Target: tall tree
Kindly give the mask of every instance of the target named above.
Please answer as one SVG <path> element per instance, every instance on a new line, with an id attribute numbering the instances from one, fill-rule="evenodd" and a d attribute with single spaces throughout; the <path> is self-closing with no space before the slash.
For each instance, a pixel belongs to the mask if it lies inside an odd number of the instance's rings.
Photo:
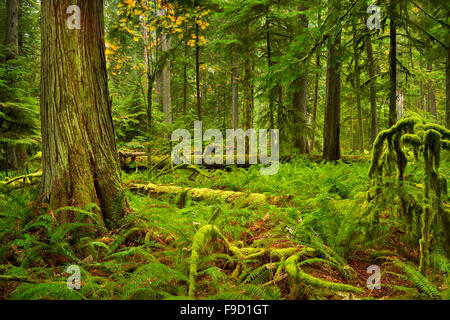
<path id="1" fill-rule="evenodd" d="M 448 51 L 447 49 L 446 68 L 446 128 L 450 130 L 450 48 Z M 448 36 L 448 42 L 447 40 L 448 46 L 449 49 L 450 47 L 450 36 Z"/>
<path id="2" fill-rule="evenodd" d="M 368 61 L 368 68 L 369 78 L 370 94 L 371 116 L 371 129 L 370 133 L 371 143 L 374 142 L 378 134 L 378 124 L 377 107 L 376 100 L 375 77 L 375 64 L 373 55 L 372 40 L 369 34 L 366 39 L 366 49 Z"/>
<path id="3" fill-rule="evenodd" d="M 18 20 L 19 14 L 19 0 L 7 0 L 7 20 L 6 39 L 5 43 L 7 48 L 6 60 L 14 60 L 19 58 L 19 24 Z M 25 164 L 28 160 L 28 156 L 24 144 L 9 144 L 7 148 L 8 165 L 14 170 L 20 170 L 25 168 Z M 11 85 L 16 81 L 13 76 L 9 75 L 8 80 L 8 84 Z"/>
<path id="4" fill-rule="evenodd" d="M 103 0 L 79 1 L 77 3 L 81 11 L 81 29 L 68 29 L 67 24 L 68 17 L 66 10 L 74 2 L 69 0 L 46 0 L 41 2 L 41 32 L 42 54 L 41 102 L 42 146 L 42 156 L 43 174 L 40 189 L 41 193 L 53 209 L 68 206 L 83 207 L 94 202 L 101 210 L 101 216 L 107 224 L 115 224 L 124 214 L 128 206 L 123 190 L 113 127 L 106 69 L 103 14 Z M 59 224 L 70 220 L 70 213 L 58 215 Z"/>
<path id="5" fill-rule="evenodd" d="M 292 101 L 294 113 L 296 116 L 296 123 L 297 131 L 295 137 L 295 146 L 301 154 L 309 153 L 309 149 L 306 131 L 307 123 L 306 124 L 307 116 L 307 77 L 306 70 L 308 69 L 303 66 L 309 62 L 307 61 L 301 64 L 303 67 L 300 74 L 294 82 L 294 92 Z M 299 27 L 301 33 L 305 32 L 305 30 L 308 26 L 307 18 L 305 14 L 300 14 L 299 16 L 300 20 Z M 297 11 L 303 12 L 307 9 L 303 4 L 297 7 Z"/>
<path id="6" fill-rule="evenodd" d="M 340 68 L 341 64 L 339 55 L 341 40 L 341 30 L 339 30 L 329 37 L 329 46 L 327 60 L 326 91 L 326 104 L 324 126 L 324 139 L 323 158 L 329 161 L 335 161 L 341 159 L 340 140 L 340 105 L 341 85 Z M 337 3 L 334 7 L 329 7 L 330 11 L 335 10 L 338 5 Z"/>
<path id="7" fill-rule="evenodd" d="M 427 111 L 431 112 L 435 119 L 437 119 L 437 115 L 436 100 L 434 85 L 433 80 L 430 78 L 428 85 L 428 97 L 429 101 L 427 105 L 429 106 L 429 110 Z M 434 70 L 433 69 L 432 63 L 428 63 L 427 65 L 427 69 L 430 73 Z"/>
<path id="8" fill-rule="evenodd" d="M 167 60 L 165 63 L 161 73 L 161 98 L 163 110 L 165 117 L 165 124 L 172 124 L 172 112 L 171 89 L 171 69 L 170 71 L 171 64 L 169 55 L 167 54 L 171 49 L 172 43 L 171 38 L 169 34 L 162 34 L 161 44 L 162 54 L 167 56 Z"/>
<path id="9" fill-rule="evenodd" d="M 397 121 L 397 42 L 396 19 L 396 0 L 389 0 L 388 10 L 388 14 L 390 19 L 390 40 L 389 63 L 390 84 L 389 89 L 389 117 L 388 124 L 391 128 Z"/>
<path id="10" fill-rule="evenodd" d="M 232 77 L 231 81 L 232 85 L 232 117 L 233 129 L 238 129 L 239 125 L 239 95 L 238 97 L 239 91 L 238 93 L 239 87 L 238 89 L 239 83 L 239 66 L 238 55 L 235 53 L 233 53 L 232 58 L 233 59 L 232 64 L 232 73 L 231 77 Z"/>
<path id="11" fill-rule="evenodd" d="M 359 150 L 362 155 L 364 152 L 364 134 L 363 121 L 362 110 L 360 90 L 361 89 L 360 78 L 360 67 L 359 58 L 358 41 L 355 41 L 354 50 L 354 73 L 355 77 L 354 82 L 356 98 L 356 103 L 358 123 L 358 128 Z M 355 35 L 356 33 L 356 27 L 355 29 Z"/>

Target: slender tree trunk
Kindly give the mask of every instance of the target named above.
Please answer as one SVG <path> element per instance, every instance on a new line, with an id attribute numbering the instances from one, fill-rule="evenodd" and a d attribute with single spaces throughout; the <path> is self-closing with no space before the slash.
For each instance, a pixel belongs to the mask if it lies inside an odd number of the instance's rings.
<path id="1" fill-rule="evenodd" d="M 200 65 L 199 58 L 200 54 L 199 37 L 199 27 L 198 23 L 196 23 L 195 34 L 196 32 L 195 47 L 196 67 L 196 86 L 197 104 L 197 108 L 198 120 L 201 121 L 202 119 L 201 97 L 200 90 Z"/>
<path id="2" fill-rule="evenodd" d="M 268 15 L 266 19 L 266 36 L 267 56 L 267 60 L 269 71 L 272 66 L 273 66 L 272 55 L 271 43 L 270 22 Z M 275 92 L 273 87 L 270 87 L 269 92 L 269 116 L 270 128 L 273 129 L 274 127 L 274 108 Z M 267 16 L 270 12 L 270 8 L 268 5 L 267 11 Z"/>
<path id="3" fill-rule="evenodd" d="M 446 72 L 446 128 L 450 130 L 450 50 L 447 50 Z M 450 48 L 450 41 L 448 41 L 449 46 Z"/>
<path id="4" fill-rule="evenodd" d="M 357 50 L 357 45 L 355 45 L 354 55 L 355 69 L 355 84 L 356 98 L 356 102 L 358 122 L 358 126 L 359 132 L 358 136 L 359 142 L 359 150 L 361 154 L 364 154 L 364 133 L 363 122 L 362 109 L 360 92 L 361 88 L 360 81 L 360 73 L 359 58 L 359 54 Z"/>
<path id="5" fill-rule="evenodd" d="M 168 57 L 163 69 L 161 73 L 161 77 L 162 83 L 161 89 L 163 112 L 165 116 L 165 124 L 172 124 L 172 117 L 171 94 L 171 70 L 170 72 L 171 65 L 170 58 Z M 171 40 L 170 35 L 164 34 L 161 41 L 162 47 L 162 53 L 164 54 L 169 51 L 170 51 L 171 47 Z M 169 137 L 167 134 L 167 138 Z"/>
<path id="6" fill-rule="evenodd" d="M 320 71 L 317 71 L 315 78 L 314 97 L 313 115 L 311 116 L 313 117 L 312 122 L 312 129 L 311 148 L 310 146 L 311 152 L 314 151 L 315 145 L 315 137 L 317 126 L 317 117 L 318 101 L 318 97 L 319 81 Z M 316 59 L 316 65 L 319 70 L 320 68 L 320 56 L 319 52 L 317 52 Z M 320 21 L 320 16 L 319 19 Z"/>
<path id="7" fill-rule="evenodd" d="M 252 53 L 248 52 L 244 62 L 243 69 L 243 88 L 244 92 L 243 111 L 243 129 L 247 130 L 253 127 L 254 96 L 253 73 L 253 62 Z"/>
<path id="8" fill-rule="evenodd" d="M 397 99 L 396 95 L 397 91 L 397 64 L 396 60 L 397 54 L 396 23 L 396 19 L 395 0 L 389 0 L 388 14 L 390 19 L 390 50 L 389 55 L 390 77 L 389 102 L 389 120 L 388 124 L 391 128 L 397 121 Z"/>
<path id="9" fill-rule="evenodd" d="M 351 98 L 350 105 L 350 132 L 351 148 L 351 152 L 354 153 L 355 153 L 356 148 L 355 144 L 355 140 L 354 127 L 355 127 L 354 122 L 354 110 L 353 101 Z"/>
<path id="10" fill-rule="evenodd" d="M 18 28 L 19 4 L 19 0 L 7 0 L 7 21 L 6 40 L 5 42 L 7 47 L 6 56 L 6 60 L 16 60 L 19 56 Z M 24 144 L 9 144 L 5 151 L 8 155 L 9 166 L 13 170 L 24 170 L 26 162 L 28 162 L 28 156 Z M 8 84 L 13 85 L 16 80 L 12 75 L 8 75 Z"/>
<path id="11" fill-rule="evenodd" d="M 235 130 L 239 128 L 239 99 L 238 95 L 239 77 L 239 65 L 238 58 L 237 54 L 233 53 L 232 72 L 232 115 L 233 129 L 236 129 Z"/>
<path id="12" fill-rule="evenodd" d="M 43 153 L 42 158 L 43 172 L 40 189 L 43 198 L 49 202 L 50 208 L 55 209 L 66 206 L 84 207 L 95 202 L 101 209 L 101 216 L 107 224 L 115 225 L 124 214 L 128 206 L 123 190 L 113 125 L 107 79 L 104 38 L 103 7 L 103 0 L 79 1 L 82 16 L 81 23 L 81 30 L 71 30 L 67 28 L 67 7 L 74 3 L 69 0 L 47 0 L 41 2 L 41 34 L 42 54 L 41 101 L 42 147 Z M 58 223 L 65 223 L 71 220 L 70 213 L 65 214 L 59 213 Z"/>
<path id="13" fill-rule="evenodd" d="M 373 53 L 372 43 L 370 35 L 366 39 L 366 48 L 368 59 L 368 69 L 370 80 L 369 85 L 370 83 L 370 94 L 371 116 L 371 143 L 374 142 L 378 134 L 378 125 L 377 108 L 376 99 L 375 76 L 375 64 L 374 60 Z"/>
<path id="14" fill-rule="evenodd" d="M 335 161 L 341 159 L 340 142 L 340 62 L 338 53 L 341 41 L 341 36 L 338 35 L 331 44 L 328 50 L 327 65 L 327 75 L 326 92 L 327 90 L 325 115 L 324 126 L 324 144 L 323 157 L 328 161 Z"/>
<path id="15" fill-rule="evenodd" d="M 292 102 L 294 111 L 297 116 L 295 120 L 295 125 L 297 129 L 295 133 L 294 140 L 295 147 L 298 148 L 300 153 L 303 154 L 309 153 L 307 134 L 306 135 L 307 129 L 307 80 L 306 69 L 305 65 L 302 65 L 302 72 L 297 79 L 293 82 L 294 87 L 293 89 L 294 93 Z M 308 26 L 308 22 L 305 14 L 300 14 L 300 33 L 304 32 Z M 306 9 L 304 5 L 297 6 L 297 11 L 305 11 Z"/>
<path id="16" fill-rule="evenodd" d="M 187 70 L 188 50 L 187 40 L 185 43 L 184 54 L 184 58 L 183 77 L 183 115 L 186 116 L 187 114 L 187 90 L 188 85 Z"/>
<path id="17" fill-rule="evenodd" d="M 432 78 L 431 80 L 430 78 L 428 86 L 429 94 L 429 104 L 428 102 L 429 108 L 429 113 L 430 111 L 436 120 L 437 120 L 437 114 L 436 101 L 434 85 Z M 432 69 L 433 71 L 432 63 L 428 63 L 427 68 L 431 75 Z"/>

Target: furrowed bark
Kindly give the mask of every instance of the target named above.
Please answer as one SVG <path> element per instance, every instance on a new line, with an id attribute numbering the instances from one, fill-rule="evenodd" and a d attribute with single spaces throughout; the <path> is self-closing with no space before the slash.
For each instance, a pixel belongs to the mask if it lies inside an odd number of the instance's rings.
<path id="1" fill-rule="evenodd" d="M 42 168 L 43 174 L 40 189 L 41 193 L 52 209 L 68 206 L 84 207 L 89 204 L 94 203 L 100 207 L 103 219 L 109 224 L 114 225 L 124 214 L 128 207 L 123 191 L 111 112 L 106 70 L 103 16 L 103 0 L 81 1 L 77 3 L 81 10 L 81 30 L 69 29 L 66 24 L 68 16 L 66 10 L 74 2 L 67 0 L 48 0 L 41 3 L 41 32 L 42 54 L 41 100 L 42 146 Z M 58 215 L 58 223 L 64 223 L 70 220 L 70 213 Z"/>

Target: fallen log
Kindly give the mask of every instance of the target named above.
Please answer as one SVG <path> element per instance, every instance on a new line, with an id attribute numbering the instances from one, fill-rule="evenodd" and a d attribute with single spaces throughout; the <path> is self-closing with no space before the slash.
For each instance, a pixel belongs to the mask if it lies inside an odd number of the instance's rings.
<path id="1" fill-rule="evenodd" d="M 38 183 L 42 175 L 42 171 L 39 171 L 34 173 L 26 175 L 18 176 L 12 179 L 7 178 L 3 181 L 0 182 L 0 186 L 7 186 L 11 187 L 18 188 L 24 185 L 32 185 Z"/>
<path id="2" fill-rule="evenodd" d="M 148 158 L 145 152 L 121 152 L 119 154 L 122 169 L 147 169 L 148 163 Z M 203 155 L 191 155 L 191 164 L 201 166 L 207 169 L 224 169 L 229 166 L 226 155 L 224 155 L 223 164 L 206 164 L 203 160 Z M 294 154 L 290 155 L 287 155 L 280 157 L 280 163 L 288 163 L 297 159 L 306 159 L 318 163 L 322 162 L 324 160 L 321 154 L 307 154 L 305 155 Z M 341 161 L 347 164 L 355 162 L 366 162 L 370 161 L 370 156 L 352 155 L 343 155 Z M 169 155 L 156 155 L 151 157 L 151 163 L 153 164 L 157 163 L 163 166 L 168 165 L 170 160 L 171 160 Z M 237 156 L 235 155 L 231 165 L 241 168 L 248 168 L 251 166 L 248 155 L 245 155 L 245 164 L 237 164 Z M 196 160 L 202 160 L 202 164 L 195 164 Z"/>
<path id="3" fill-rule="evenodd" d="M 184 187 L 172 185 L 159 185 L 148 183 L 150 184 L 134 184 L 127 186 L 131 191 L 137 193 L 141 193 L 152 197 L 156 197 L 162 195 L 170 195 L 177 196 L 185 193 L 189 193 L 190 198 L 195 201 L 223 201 L 230 203 L 237 204 L 244 207 L 257 207 L 266 206 L 267 204 L 279 206 L 287 206 L 292 198 L 292 196 L 271 196 L 259 193 L 249 193 L 203 188 L 198 188 Z"/>

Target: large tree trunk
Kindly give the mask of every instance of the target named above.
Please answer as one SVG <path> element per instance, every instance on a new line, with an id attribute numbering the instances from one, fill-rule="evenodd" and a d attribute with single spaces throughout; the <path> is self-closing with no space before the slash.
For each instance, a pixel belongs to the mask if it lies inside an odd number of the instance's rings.
<path id="1" fill-rule="evenodd" d="M 339 52 L 341 40 L 341 35 L 330 37 L 331 42 L 328 50 L 327 65 L 326 94 L 326 105 L 324 125 L 324 143 L 323 158 L 329 161 L 335 161 L 341 159 L 340 142 L 340 85 L 341 87 L 340 78 L 340 61 Z"/>
<path id="2" fill-rule="evenodd" d="M 375 76 L 375 64 L 374 60 L 373 53 L 372 43 L 370 35 L 366 39 L 366 48 L 368 59 L 368 68 L 370 80 L 369 79 L 370 90 L 370 94 L 371 116 L 371 143 L 374 142 L 378 134 L 378 123 L 377 110 L 376 99 Z"/>
<path id="3" fill-rule="evenodd" d="M 295 125 L 297 129 L 295 133 L 294 140 L 295 147 L 298 149 L 301 154 L 309 153 L 308 141 L 306 131 L 307 133 L 307 120 L 306 122 L 307 114 L 307 81 L 306 68 L 302 63 L 302 72 L 297 79 L 293 82 L 294 87 L 294 91 L 292 103 L 294 112 L 296 114 Z M 304 32 L 304 31 L 308 26 L 308 22 L 305 14 L 300 14 L 300 33 Z M 297 6 L 297 11 L 305 11 L 306 9 L 304 5 Z"/>
<path id="4" fill-rule="evenodd" d="M 397 69 L 396 71 L 397 64 L 396 60 L 397 52 L 396 26 L 395 0 L 390 0 L 388 9 L 388 13 L 390 20 L 390 50 L 389 55 L 390 77 L 389 102 L 389 120 L 388 124 L 391 128 L 397 121 L 397 99 L 396 95 L 397 91 Z"/>
<path id="5" fill-rule="evenodd" d="M 5 42 L 7 47 L 6 58 L 8 60 L 16 60 L 19 56 L 18 27 L 19 5 L 19 0 L 7 0 L 7 21 L 6 40 Z M 10 144 L 7 148 L 6 152 L 7 152 L 8 165 L 11 169 L 16 170 L 23 170 L 27 161 L 28 161 L 28 156 L 24 144 L 12 145 Z M 12 76 L 8 74 L 8 83 L 12 85 L 17 80 Z"/>
<path id="6" fill-rule="evenodd" d="M 112 226 L 124 215 L 128 205 L 123 191 L 111 112 L 111 101 L 109 97 L 105 56 L 103 13 L 103 0 L 79 1 L 77 3 L 81 10 L 81 30 L 69 30 L 66 25 L 67 15 L 66 10 L 74 2 L 69 0 L 47 0 L 41 2 L 41 34 L 42 56 L 41 101 L 41 114 L 43 149 L 42 161 L 43 173 L 40 189 L 41 193 L 52 209 L 68 206 L 82 207 L 95 202 L 101 209 L 101 215 L 105 222 Z M 70 220 L 70 214 L 58 214 L 58 223 L 64 223 Z"/>

